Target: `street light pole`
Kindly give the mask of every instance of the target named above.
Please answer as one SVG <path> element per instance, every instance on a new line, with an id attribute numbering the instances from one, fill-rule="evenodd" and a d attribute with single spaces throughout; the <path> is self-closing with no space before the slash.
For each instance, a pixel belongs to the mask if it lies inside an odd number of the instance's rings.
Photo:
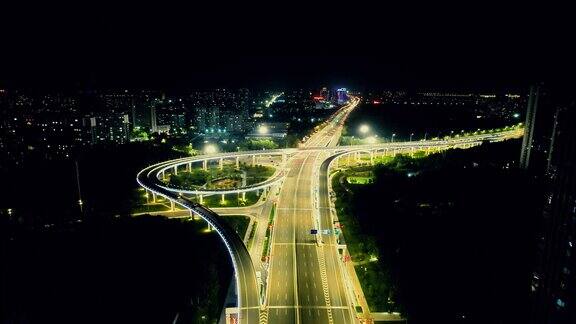
<path id="1" fill-rule="evenodd" d="M 409 139 L 410 143 L 412 140 L 412 136 L 413 138 L 414 133 L 411 133 L 410 136 L 410 141 Z"/>
<path id="2" fill-rule="evenodd" d="M 396 135 L 394 132 L 391 137 L 391 142 L 393 143 L 394 142 L 394 138 Z"/>
<path id="3" fill-rule="evenodd" d="M 79 173 L 79 169 L 78 162 L 76 159 L 75 164 L 76 178 L 77 182 L 78 198 L 79 199 L 78 202 L 81 215 L 83 212 L 83 204 L 81 192 L 80 182 Z"/>

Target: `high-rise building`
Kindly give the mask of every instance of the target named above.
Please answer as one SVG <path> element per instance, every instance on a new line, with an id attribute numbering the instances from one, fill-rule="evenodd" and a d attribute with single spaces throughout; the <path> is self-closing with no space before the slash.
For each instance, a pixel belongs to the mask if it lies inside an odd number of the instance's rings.
<path id="1" fill-rule="evenodd" d="M 528 168 L 533 141 L 535 128 L 536 114 L 538 105 L 539 93 L 539 86 L 533 86 L 530 88 L 530 92 L 528 100 L 528 105 L 526 114 L 525 129 L 525 133 L 522 144 L 520 160 L 519 166 L 523 169 L 527 169 Z"/>
<path id="2" fill-rule="evenodd" d="M 130 129 L 129 114 L 109 112 L 85 118 L 84 122 L 84 126 L 89 128 L 88 132 L 91 144 L 109 143 L 122 144 L 128 143 L 130 138 Z"/>
<path id="3" fill-rule="evenodd" d="M 132 122 L 133 127 L 139 129 L 146 131 L 150 131 L 152 126 L 151 106 L 153 105 L 153 98 L 148 94 L 143 94 L 135 99 L 133 104 L 131 108 Z"/>
<path id="4" fill-rule="evenodd" d="M 152 133 L 154 133 L 158 132 L 157 117 L 156 112 L 156 108 L 154 104 L 153 103 L 150 107 L 150 115 L 151 125 L 150 129 Z"/>
<path id="5" fill-rule="evenodd" d="M 325 87 L 323 87 L 320 91 L 320 98 L 321 96 L 323 100 L 328 100 L 329 94 L 328 89 Z"/>
<path id="6" fill-rule="evenodd" d="M 158 102 L 155 107 L 155 113 L 156 131 L 164 133 L 178 134 L 185 133 L 186 129 L 186 111 L 184 108 L 184 104 L 179 100 L 168 99 L 168 100 L 162 102 Z"/>
<path id="7" fill-rule="evenodd" d="M 542 176 L 546 183 L 547 188 L 545 192 L 541 234 L 539 238 L 538 253 L 538 262 L 532 280 L 532 289 L 534 300 L 534 323 L 543 324 L 551 324 L 576 323 L 576 257 L 574 247 L 576 243 L 576 108 L 573 101 L 565 100 L 558 100 L 559 95 L 555 93 L 555 100 L 547 103 L 555 102 L 553 106 L 545 106 L 554 110 L 554 117 L 552 122 L 547 118 L 543 118 L 546 114 L 539 116 L 533 120 L 535 130 L 544 123 L 550 131 L 546 159 L 546 166 Z M 528 152 L 526 159 L 526 167 L 531 167 L 533 155 L 540 153 L 533 150 Z M 525 145 L 534 145 L 535 136 Z M 539 172 L 539 169 L 528 169 L 532 172 Z M 538 100 L 538 94 L 533 99 Z"/>
<path id="8" fill-rule="evenodd" d="M 337 91 L 337 102 L 340 106 L 348 101 L 348 92 L 346 88 L 339 88 Z"/>

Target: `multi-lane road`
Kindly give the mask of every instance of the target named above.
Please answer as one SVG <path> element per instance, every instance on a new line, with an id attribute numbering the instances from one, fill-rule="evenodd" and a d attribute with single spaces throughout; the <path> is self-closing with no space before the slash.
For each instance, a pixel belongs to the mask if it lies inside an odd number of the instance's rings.
<path id="1" fill-rule="evenodd" d="M 312 229 L 320 230 L 316 213 L 318 186 L 317 178 L 321 152 L 315 151 L 305 151 L 293 157 L 288 164 L 289 171 L 281 189 L 277 204 L 271 253 L 271 260 L 267 301 L 268 319 L 270 323 L 352 323 L 351 308 L 347 296 L 339 266 L 337 251 L 332 237 L 328 236 L 323 245 L 318 244 L 318 237 L 310 233 Z M 304 146 L 336 146 L 342 129 L 342 125 L 348 114 L 358 104 L 355 99 L 352 104 L 344 108 L 327 122 L 327 126 L 311 137 Z M 322 228 L 331 228 L 323 213 Z"/>

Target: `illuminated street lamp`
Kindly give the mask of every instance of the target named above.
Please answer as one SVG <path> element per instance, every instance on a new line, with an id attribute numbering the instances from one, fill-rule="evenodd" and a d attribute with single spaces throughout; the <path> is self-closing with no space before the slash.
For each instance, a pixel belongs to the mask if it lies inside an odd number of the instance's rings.
<path id="1" fill-rule="evenodd" d="M 204 152 L 207 154 L 215 154 L 217 151 L 217 147 L 215 145 L 209 144 L 204 147 Z"/>
<path id="2" fill-rule="evenodd" d="M 362 125 L 361 125 L 359 129 L 360 133 L 365 134 L 369 132 L 370 131 L 370 127 L 368 125 L 364 124 Z"/>
<path id="3" fill-rule="evenodd" d="M 373 136 L 369 136 L 371 137 L 366 138 L 367 143 L 370 144 L 375 144 L 376 142 L 376 138 Z"/>
<path id="4" fill-rule="evenodd" d="M 267 126 L 265 125 L 260 125 L 258 129 L 258 133 L 264 135 L 264 134 L 268 134 L 269 132 L 269 130 Z"/>
<path id="5" fill-rule="evenodd" d="M 396 135 L 394 132 L 391 137 L 391 141 L 393 144 L 394 140 L 394 139 Z"/>
<path id="6" fill-rule="evenodd" d="M 413 138 L 414 133 L 412 133 L 411 132 L 409 141 L 411 142 L 412 140 L 412 136 Z"/>

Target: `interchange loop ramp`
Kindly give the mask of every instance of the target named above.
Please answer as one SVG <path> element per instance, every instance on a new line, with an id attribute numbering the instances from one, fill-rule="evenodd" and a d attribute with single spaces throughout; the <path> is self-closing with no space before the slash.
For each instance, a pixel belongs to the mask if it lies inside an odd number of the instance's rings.
<path id="1" fill-rule="evenodd" d="M 158 170 L 177 161 L 182 161 L 188 158 L 169 161 L 153 165 L 141 171 L 137 177 L 137 181 L 142 187 L 175 203 L 189 210 L 199 216 L 214 228 L 224 243 L 231 258 L 233 264 L 238 297 L 238 302 L 239 318 L 242 323 L 257 323 L 259 319 L 260 304 L 259 299 L 259 289 L 253 264 L 247 249 L 242 240 L 234 230 L 226 223 L 220 220 L 219 216 L 211 210 L 199 204 L 182 197 L 177 193 L 158 186 Z"/>
<path id="2" fill-rule="evenodd" d="M 277 172 L 270 178 L 263 182 L 254 185 L 233 189 L 220 190 L 216 189 L 188 190 L 170 187 L 160 180 L 161 174 L 174 168 L 175 174 L 178 166 L 205 161 L 260 155 L 280 155 L 284 157 L 291 156 L 297 153 L 311 153 L 315 151 L 319 153 L 326 153 L 320 164 L 325 165 L 330 163 L 335 158 L 357 152 L 363 152 L 374 153 L 385 150 L 394 150 L 394 153 L 408 153 L 417 150 L 435 149 L 442 150 L 459 147 L 464 148 L 478 145 L 486 141 L 492 142 L 523 136 L 523 130 L 511 130 L 488 134 L 482 134 L 464 137 L 439 140 L 418 141 L 374 144 L 350 146 L 309 146 L 298 148 L 213 154 L 206 156 L 189 157 L 162 162 L 149 166 L 137 174 L 137 181 L 140 186 L 181 206 L 198 215 L 212 226 L 225 244 L 232 261 L 234 268 L 238 299 L 239 323 L 251 323 L 266 322 L 270 316 L 260 303 L 260 287 L 257 280 L 255 269 L 248 251 L 242 240 L 230 226 L 220 220 L 219 215 L 207 208 L 182 196 L 182 194 L 222 194 L 237 193 L 256 190 L 272 186 L 286 177 L 286 171 L 282 170 Z"/>

